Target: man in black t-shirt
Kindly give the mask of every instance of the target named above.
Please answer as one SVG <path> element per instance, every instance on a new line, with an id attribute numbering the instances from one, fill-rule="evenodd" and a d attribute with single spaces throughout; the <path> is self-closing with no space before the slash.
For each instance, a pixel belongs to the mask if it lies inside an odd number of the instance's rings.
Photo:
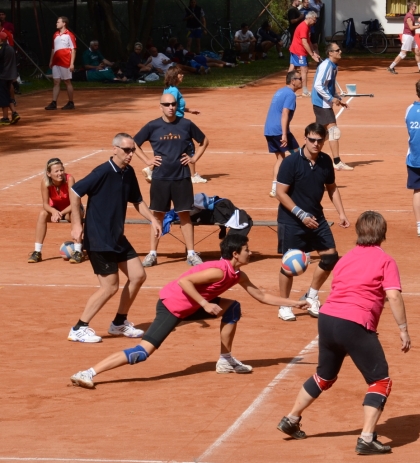
<path id="1" fill-rule="evenodd" d="M 106 162 L 98 166 L 87 176 L 74 184 L 70 192 L 70 198 L 72 210 L 72 239 L 79 240 L 83 235 L 83 243 L 94 271 L 98 278 L 100 287 L 89 299 L 81 317 L 75 326 L 71 328 L 67 340 L 90 343 L 102 342 L 102 338 L 96 335 L 94 330 L 89 327 L 89 322 L 104 305 L 119 290 L 119 269 L 127 276 L 127 281 L 122 292 L 117 313 L 108 330 L 109 334 L 137 338 L 141 337 L 144 333 L 127 320 L 127 314 L 141 287 L 146 279 L 146 275 L 136 252 L 124 235 L 124 224 L 126 215 L 127 203 L 131 202 L 139 213 L 152 222 L 153 233 L 159 238 L 161 231 L 161 226 L 143 201 L 134 169 L 129 165 L 136 148 L 132 136 L 120 132 L 113 138 L 113 156 Z M 88 195 L 84 232 L 82 227 L 81 206 L 81 197 Z"/>
<path id="2" fill-rule="evenodd" d="M 178 214 L 187 250 L 187 263 L 194 266 L 203 262 L 194 249 L 194 234 L 189 211 L 193 210 L 194 197 L 190 171 L 188 164 L 197 162 L 203 154 L 209 143 L 203 132 L 192 122 L 188 119 L 176 116 L 176 99 L 171 93 L 161 95 L 160 104 L 162 117 L 149 122 L 135 135 L 134 139 L 140 150 L 140 158 L 149 166 L 154 166 L 150 192 L 150 208 L 156 218 L 162 222 L 166 212 L 170 211 L 172 201 L 174 206 L 174 211 Z M 157 249 L 159 238 L 152 231 L 151 238 L 151 250 L 142 263 L 144 267 L 150 267 L 157 264 Z M 155 156 L 150 160 L 140 148 L 146 141 L 150 142 Z M 199 144 L 192 158 L 187 154 L 194 139 Z"/>
<path id="3" fill-rule="evenodd" d="M 185 14 L 184 21 L 186 21 L 186 25 L 188 30 L 187 37 L 187 45 L 186 47 L 188 51 L 192 51 L 191 50 L 192 39 L 195 39 L 196 47 L 196 54 L 200 54 L 201 48 L 201 39 L 203 31 L 202 27 L 204 27 L 204 34 L 207 34 L 206 27 L 206 20 L 203 8 L 198 6 L 196 0 L 190 0 L 189 5 L 185 10 Z"/>
<path id="4" fill-rule="evenodd" d="M 339 259 L 334 239 L 329 226 L 324 216 L 321 203 L 325 189 L 338 213 L 340 220 L 339 225 L 344 228 L 349 227 L 349 222 L 345 214 L 340 194 L 335 182 L 335 175 L 332 161 L 329 155 L 321 151 L 327 134 L 326 129 L 321 124 L 313 123 L 305 128 L 305 137 L 306 143 L 300 150 L 285 158 L 281 164 L 277 178 L 276 196 L 279 201 L 278 222 L 279 253 L 283 254 L 292 249 L 298 249 L 308 254 L 312 251 L 317 251 L 320 256 L 320 261 L 315 270 L 309 291 L 302 297 L 310 304 L 308 311 L 311 316 L 318 317 L 320 303 L 318 297 L 318 292 Z M 281 269 L 279 277 L 280 296 L 288 297 L 292 288 L 293 277 L 288 275 Z M 288 321 L 296 320 L 291 307 L 281 306 L 279 310 L 279 318 Z"/>
<path id="5" fill-rule="evenodd" d="M 288 29 L 291 35 L 291 40 L 293 40 L 294 33 L 297 27 L 304 19 L 304 14 L 300 12 L 300 10 L 296 7 L 300 4 L 300 0 L 292 0 L 291 5 L 287 13 L 287 17 L 288 19 L 289 25 Z"/>

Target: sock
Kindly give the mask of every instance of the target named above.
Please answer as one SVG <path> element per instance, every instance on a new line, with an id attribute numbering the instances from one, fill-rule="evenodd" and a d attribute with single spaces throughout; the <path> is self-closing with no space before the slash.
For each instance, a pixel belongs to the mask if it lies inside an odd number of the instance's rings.
<path id="1" fill-rule="evenodd" d="M 339 164 L 341 161 L 340 157 L 335 157 L 333 158 L 334 164 Z"/>
<path id="2" fill-rule="evenodd" d="M 318 290 L 316 290 L 311 287 L 310 288 L 307 294 L 307 297 L 311 298 L 316 299 L 318 295 Z"/>
<path id="3" fill-rule="evenodd" d="M 290 414 L 288 415 L 287 416 L 287 417 L 291 423 L 295 424 L 299 422 L 300 418 L 301 417 L 294 416 Z"/>
<path id="4" fill-rule="evenodd" d="M 420 228 L 420 222 L 417 222 L 417 228 Z M 41 246 L 42 246 L 42 245 L 41 244 Z"/>
<path id="5" fill-rule="evenodd" d="M 232 359 L 231 353 L 227 353 L 225 354 L 220 354 L 220 359 L 222 359 L 230 363 Z"/>
<path id="6" fill-rule="evenodd" d="M 275 192 L 276 188 L 277 181 L 272 181 L 272 190 L 274 190 Z"/>
<path id="7" fill-rule="evenodd" d="M 361 434 L 361 438 L 366 442 L 369 443 L 373 441 L 373 433 L 366 433 L 362 432 Z"/>
<path id="8" fill-rule="evenodd" d="M 193 250 L 187 250 L 187 256 L 190 257 L 194 255 L 195 255 L 195 251 Z"/>
<path id="9" fill-rule="evenodd" d="M 149 253 L 150 254 L 154 256 L 157 256 L 157 251 L 155 250 L 150 250 Z"/>
<path id="10" fill-rule="evenodd" d="M 284 55 L 282 54 L 284 53 L 280 52 L 278 53 L 279 57 L 282 57 Z"/>
<path id="11" fill-rule="evenodd" d="M 420 71 L 420 63 L 417 63 L 419 69 Z"/>
<path id="12" fill-rule="evenodd" d="M 92 377 L 96 376 L 97 373 L 95 371 L 92 367 L 87 370 L 91 375 Z"/>
<path id="13" fill-rule="evenodd" d="M 394 69 L 396 67 L 396 63 L 394 61 L 389 67 L 390 69 Z"/>
<path id="14" fill-rule="evenodd" d="M 82 252 L 82 243 L 75 243 L 74 246 L 75 251 Z"/>
<path id="15" fill-rule="evenodd" d="M 35 243 L 35 251 L 40 252 L 42 251 L 43 244 L 41 243 Z"/>
<path id="16" fill-rule="evenodd" d="M 120 326 L 124 324 L 124 323 L 127 319 L 127 314 L 121 314 L 117 313 L 113 321 L 113 324 L 117 326 Z"/>
<path id="17" fill-rule="evenodd" d="M 308 93 L 308 88 L 307 87 L 303 87 L 302 89 L 303 93 Z"/>
<path id="18" fill-rule="evenodd" d="M 79 320 L 75 326 L 74 325 L 73 330 L 77 331 L 80 327 L 85 327 L 89 326 L 89 323 L 85 322 L 84 322 L 79 319 Z"/>

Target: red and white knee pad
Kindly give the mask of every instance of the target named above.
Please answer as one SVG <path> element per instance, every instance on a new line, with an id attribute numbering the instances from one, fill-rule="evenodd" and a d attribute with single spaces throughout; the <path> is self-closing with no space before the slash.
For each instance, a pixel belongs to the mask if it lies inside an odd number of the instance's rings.
<path id="1" fill-rule="evenodd" d="M 379 409 L 379 408 L 383 409 L 386 403 L 388 397 L 391 392 L 392 385 L 392 381 L 389 377 L 370 383 L 363 403 L 363 405 L 370 406 Z"/>

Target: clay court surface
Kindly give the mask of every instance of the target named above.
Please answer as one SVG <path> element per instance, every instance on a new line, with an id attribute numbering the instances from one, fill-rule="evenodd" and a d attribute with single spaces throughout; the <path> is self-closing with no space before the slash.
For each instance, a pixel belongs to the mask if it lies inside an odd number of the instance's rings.
<path id="1" fill-rule="evenodd" d="M 227 294 L 242 302 L 243 316 L 238 327 L 232 354 L 255 369 L 251 375 L 216 375 L 215 366 L 219 353 L 218 321 L 182 324 L 147 362 L 107 372 L 97 378 L 95 391 L 70 386 L 69 376 L 112 353 L 137 344 L 135 340 L 107 336 L 107 330 L 116 310 L 117 300 L 111 300 L 91 323 L 104 342 L 90 345 L 66 341 L 68 332 L 98 284 L 89 262 L 73 266 L 58 257 L 59 245 L 70 238 L 70 224 L 50 224 L 43 250 L 44 262 L 29 266 L 26 255 L 33 250 L 35 226 L 41 205 L 40 184 L 44 164 L 51 157 L 61 157 L 69 173 L 80 179 L 111 156 L 111 138 L 119 131 L 135 134 L 146 122 L 159 116 L 159 92 L 140 88 L 75 92 L 75 112 L 44 112 L 51 98 L 50 92 L 20 98 L 18 109 L 22 118 L 18 126 L 1 127 L 0 189 L 1 225 L 0 298 L 2 303 L 0 461 L 94 461 L 240 463 L 311 462 L 350 462 L 363 459 L 353 451 L 362 425 L 362 401 L 367 387 L 353 364 L 346 360 L 337 383 L 304 414 L 302 429 L 309 435 L 307 441 L 290 440 L 275 428 L 283 415 L 289 412 L 299 387 L 315 370 L 317 359 L 317 321 L 296 308 L 297 322 L 285 322 L 277 318 L 277 308 L 256 303 L 238 285 Z M 336 222 L 333 231 L 340 256 L 349 250 L 355 242 L 354 224 L 360 212 L 375 208 L 387 218 L 389 230 L 383 248 L 396 259 L 400 269 L 413 349 L 406 355 L 401 354 L 398 330 L 387 304 L 378 329 L 390 366 L 393 390 L 377 429 L 380 441 L 391 444 L 394 454 L 367 459 L 384 462 L 418 462 L 420 419 L 418 311 L 420 265 L 411 191 L 406 190 L 406 166 L 407 135 L 404 119 L 406 107 L 415 100 L 414 84 L 419 77 L 413 62 L 400 67 L 398 77 L 385 72 L 386 63 L 369 59 L 365 61 L 343 60 L 338 83 L 356 83 L 358 92 L 374 93 L 375 98 L 354 98 L 340 117 L 342 159 L 355 168 L 353 172 L 338 172 L 336 177 L 351 227 L 345 230 L 338 227 L 338 217 L 328 198 L 323 199 L 327 218 Z M 196 170 L 210 181 L 195 187 L 195 191 L 229 198 L 256 220 L 276 220 L 277 200 L 269 198 L 274 156 L 267 154 L 263 126 L 270 99 L 277 88 L 284 85 L 284 72 L 245 87 L 204 91 L 182 89 L 189 107 L 201 110 L 201 115 L 191 117 L 208 136 L 210 145 Z M 147 270 L 148 278 L 128 316 L 137 326 L 146 329 L 153 319 L 159 288 L 188 269 L 182 243 L 166 235 L 159 246 L 159 265 Z M 254 261 L 244 270 L 263 290 L 278 293 L 277 233 L 266 227 L 254 227 L 249 236 Z M 217 227 L 197 227 L 195 241 L 204 261 L 219 258 L 217 231 L 203 241 Z M 301 143 L 305 126 L 314 120 L 310 99 L 300 98 L 291 129 Z M 142 258 L 149 250 L 149 226 L 127 225 L 126 234 Z M 317 259 L 313 254 L 313 263 L 305 274 L 295 280 L 292 296 L 299 298 L 308 287 Z M 144 165 L 136 158 L 132 159 L 147 203 L 150 189 L 140 172 Z M 330 278 L 319 296 L 324 301 L 330 288 Z M 179 227 L 172 227 L 173 234 L 182 240 Z M 127 217 L 139 217 L 131 206 Z M 62 92 L 59 106 L 67 100 Z"/>

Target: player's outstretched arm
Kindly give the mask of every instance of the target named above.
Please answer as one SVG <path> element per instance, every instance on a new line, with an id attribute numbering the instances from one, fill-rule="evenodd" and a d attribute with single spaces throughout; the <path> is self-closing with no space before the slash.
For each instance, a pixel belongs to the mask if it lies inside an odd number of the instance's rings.
<path id="1" fill-rule="evenodd" d="M 260 302 L 264 304 L 276 306 L 281 306 L 279 305 L 288 306 L 301 308 L 303 309 L 309 307 L 306 301 L 297 301 L 287 298 L 280 297 L 269 293 L 264 292 L 253 284 L 245 273 L 241 271 L 241 278 L 239 284 L 255 299 Z"/>
<path id="2" fill-rule="evenodd" d="M 411 342 L 410 337 L 408 333 L 407 321 L 404 303 L 400 290 L 386 290 L 386 294 L 395 320 L 400 330 L 400 338 L 402 342 L 401 350 L 405 353 L 409 351 L 411 347 Z"/>

